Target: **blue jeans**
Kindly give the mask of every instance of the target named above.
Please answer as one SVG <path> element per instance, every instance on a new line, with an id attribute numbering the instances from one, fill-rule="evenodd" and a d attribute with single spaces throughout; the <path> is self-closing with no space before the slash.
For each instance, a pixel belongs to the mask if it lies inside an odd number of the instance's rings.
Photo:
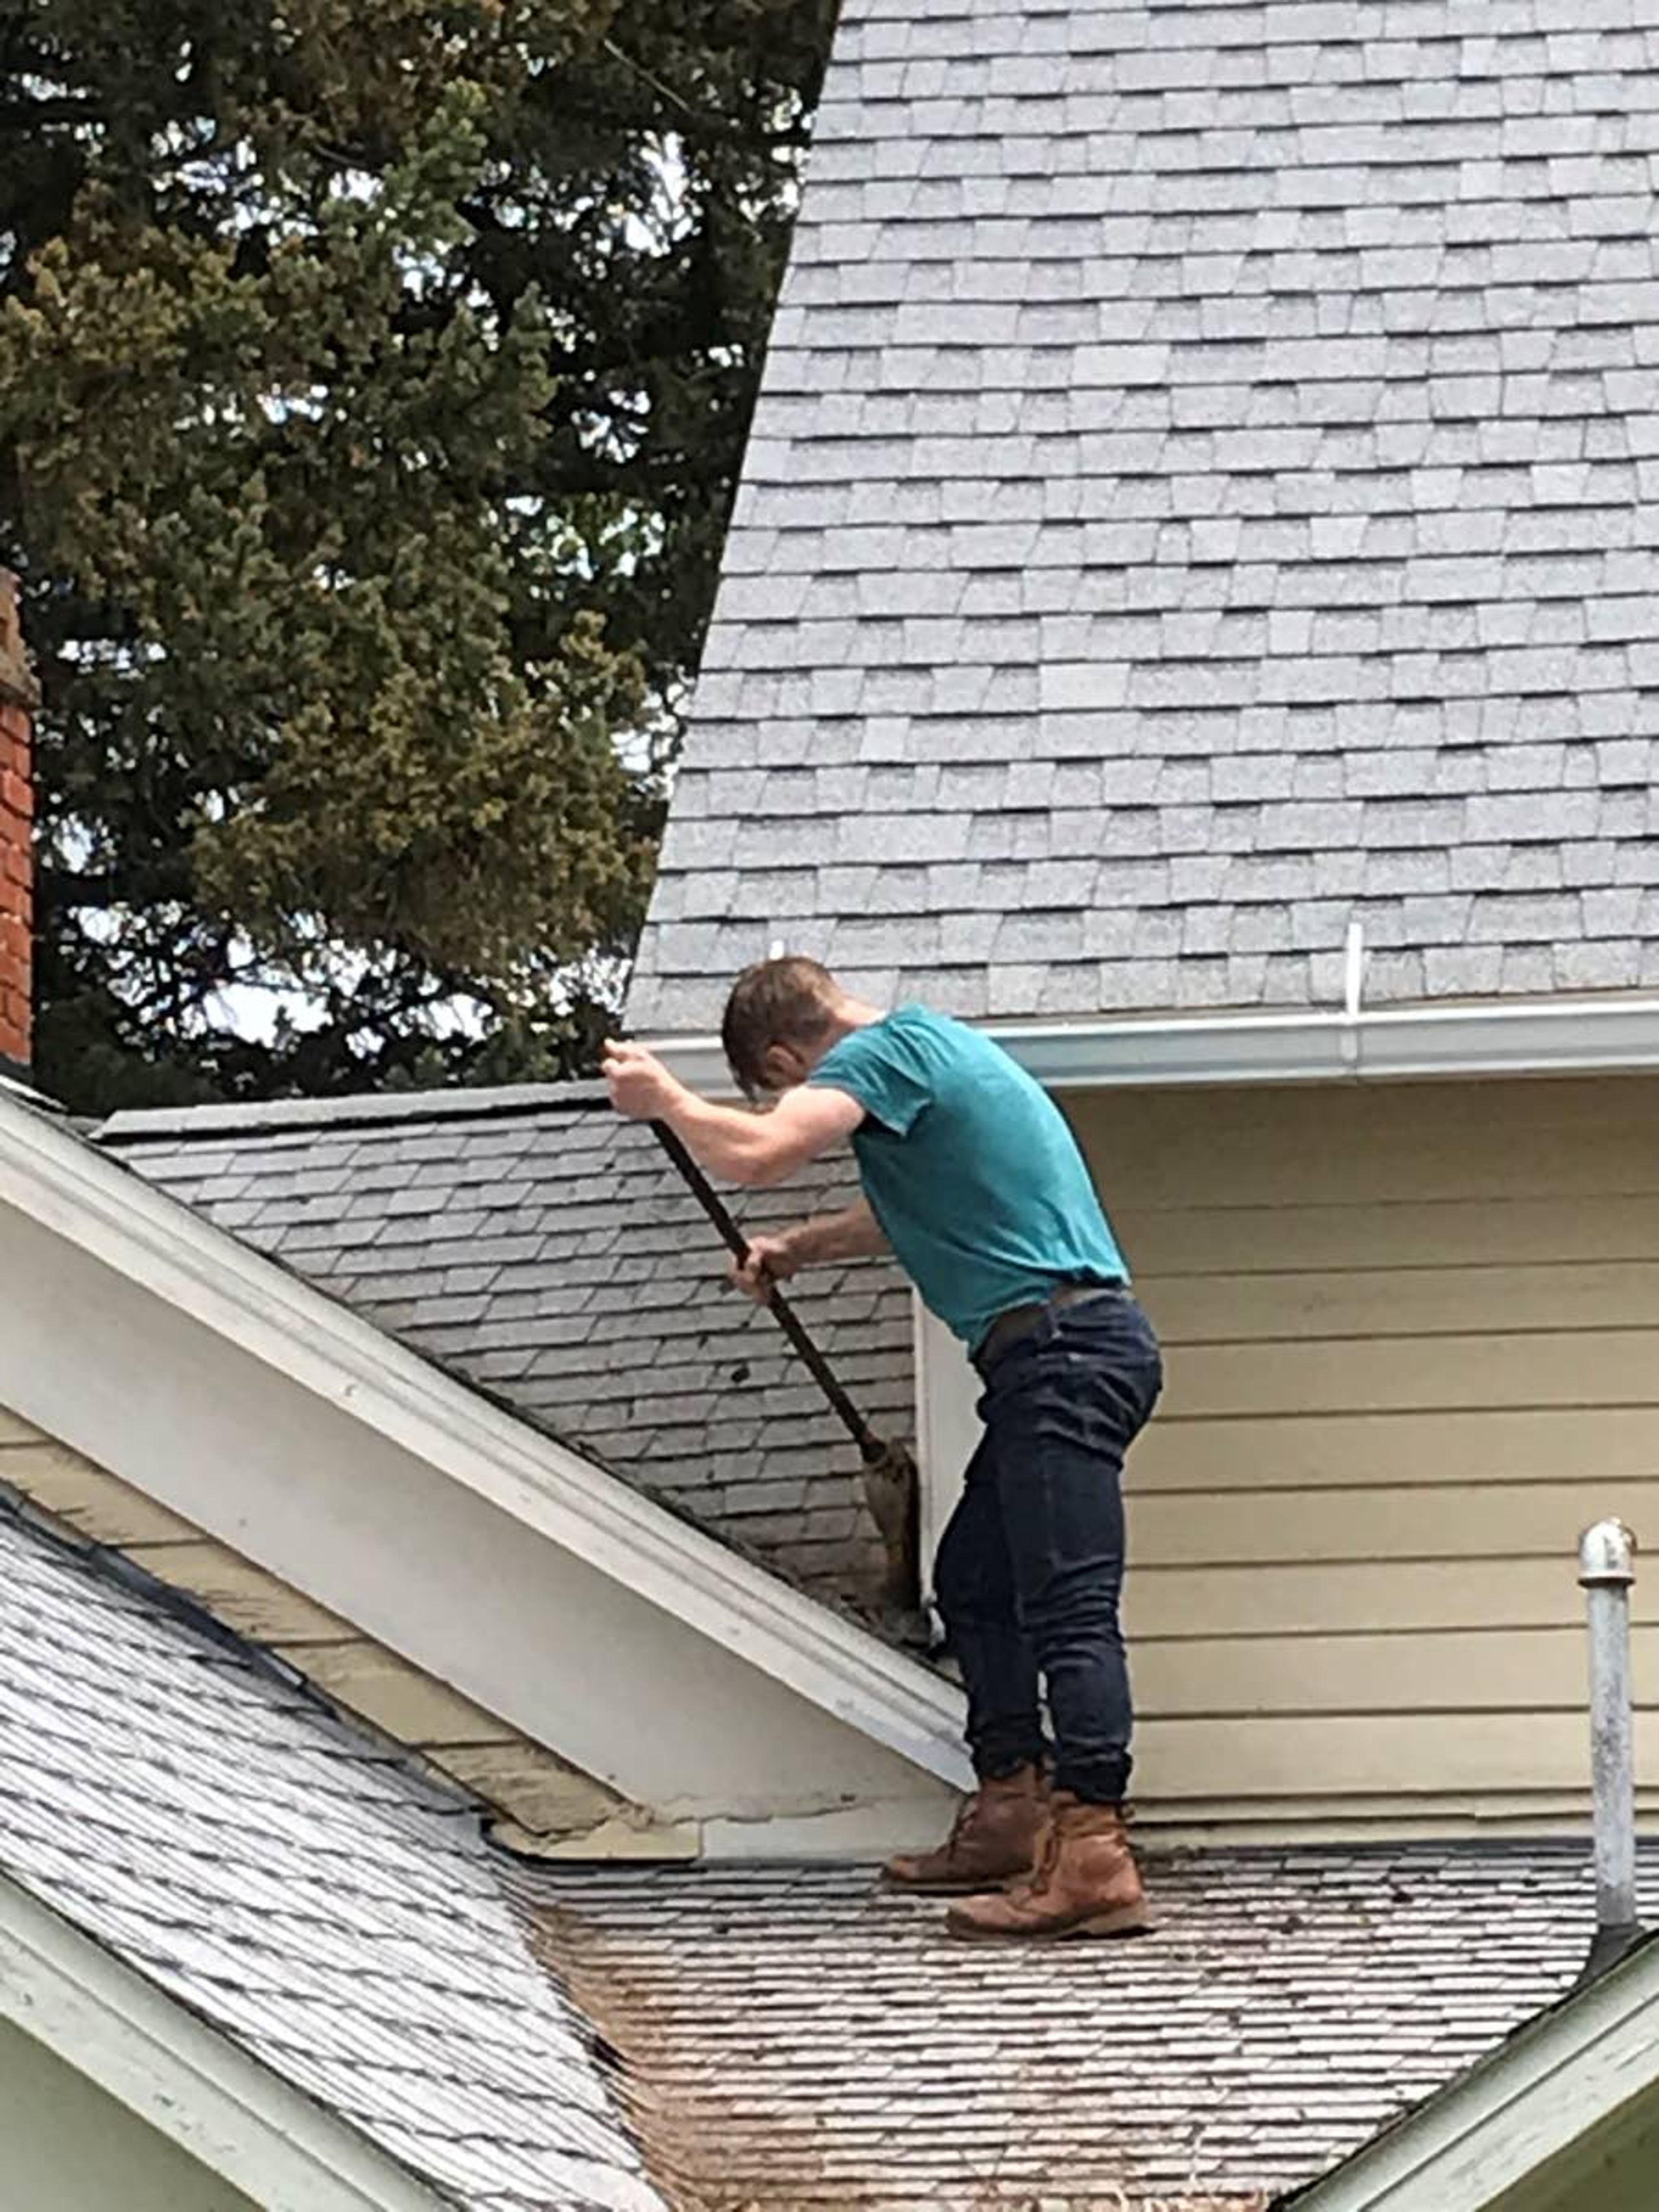
<path id="1" fill-rule="evenodd" d="M 1152 1413 L 1163 1384 L 1162 1360 L 1152 1328 L 1134 1298 L 1121 1291 L 1050 1311 L 981 1370 L 984 1436 L 968 1468 L 963 1493 L 941 1538 L 934 1566 L 934 1595 L 968 1692 L 968 1742 L 981 1778 L 1000 1778 L 1046 1754 L 1040 1688 L 1045 1690 L 1055 1745 L 1054 1784 L 1088 1802 L 1117 1804 L 1127 1793 L 1133 1712 L 1118 1607 L 1126 1559 L 1121 1476 L 1126 1449 Z"/>

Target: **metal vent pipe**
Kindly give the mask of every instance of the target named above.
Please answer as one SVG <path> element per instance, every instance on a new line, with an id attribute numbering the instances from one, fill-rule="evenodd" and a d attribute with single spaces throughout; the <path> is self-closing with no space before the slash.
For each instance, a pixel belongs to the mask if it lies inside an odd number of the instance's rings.
<path id="1" fill-rule="evenodd" d="M 1621 1521 L 1608 1518 L 1587 1529 L 1580 1541 L 1578 1579 L 1586 1594 L 1589 1622 L 1596 1929 L 1586 1975 L 1601 1972 L 1624 1955 L 1642 1933 L 1638 1917 L 1632 1698 L 1628 1595 L 1634 1578 L 1635 1537 Z"/>

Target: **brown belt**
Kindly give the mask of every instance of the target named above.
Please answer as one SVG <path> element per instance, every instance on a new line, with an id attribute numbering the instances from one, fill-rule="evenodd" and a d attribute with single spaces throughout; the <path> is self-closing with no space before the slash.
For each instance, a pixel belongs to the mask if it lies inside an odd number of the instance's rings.
<path id="1" fill-rule="evenodd" d="M 1048 1298 L 1011 1308 L 998 1316 L 972 1352 L 973 1364 L 981 1370 L 1015 1343 L 1035 1329 L 1051 1311 L 1109 1297 L 1127 1296 L 1127 1284 L 1082 1283 L 1060 1285 Z"/>

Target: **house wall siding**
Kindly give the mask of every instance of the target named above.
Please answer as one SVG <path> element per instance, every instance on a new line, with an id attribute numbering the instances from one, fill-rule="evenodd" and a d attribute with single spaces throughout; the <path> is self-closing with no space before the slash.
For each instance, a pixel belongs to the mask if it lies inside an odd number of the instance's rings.
<path id="1" fill-rule="evenodd" d="M 1126 1607 L 1142 1723 L 1137 1791 L 1146 1816 L 1182 1823 L 1451 1826 L 1498 1819 L 1542 1828 L 1583 1817 L 1588 1765 L 1584 1642 L 1575 1548 L 1583 1527 L 1609 1512 L 1659 1539 L 1659 1082 L 1635 1079 L 1091 1094 L 1066 1100 L 1167 1352 L 1165 1403 L 1130 1458 L 1131 1572 Z M 1633 1598 L 1638 1753 L 1646 1816 L 1659 1819 L 1659 1568 L 1639 1575 Z"/>
<path id="2" fill-rule="evenodd" d="M 1659 2201 L 1659 2098 L 1650 2090 L 1637 2097 L 1613 2119 L 1494 2200 L 1489 2212 L 1650 2212 Z"/>
<path id="3" fill-rule="evenodd" d="M 441 1775 L 473 1792 L 495 1812 L 501 1839 L 544 1856 L 685 1856 L 696 1849 L 693 1832 L 660 1822 L 420 1669 L 378 1644 L 338 1617 L 14 1413 L 0 1406 L 0 1481 L 81 1536 L 115 1547 L 166 1584 L 198 1600 L 223 1625 L 278 1653 L 331 1700 L 412 1750 Z"/>

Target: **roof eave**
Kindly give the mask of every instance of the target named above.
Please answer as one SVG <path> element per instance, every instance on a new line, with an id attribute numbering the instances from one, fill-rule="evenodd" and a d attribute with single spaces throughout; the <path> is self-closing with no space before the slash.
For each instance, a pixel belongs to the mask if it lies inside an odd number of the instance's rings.
<path id="1" fill-rule="evenodd" d="M 1522 999 L 1356 1009 L 1231 1012 L 1202 1015 L 1066 1021 L 991 1020 L 979 1024 L 1038 1079 L 1054 1088 L 1198 1086 L 1659 1071 L 1659 998 L 1624 996 L 1602 999 Z M 732 1088 L 717 1037 L 701 1036 L 657 1037 L 652 1045 L 682 1079 L 719 1094 Z"/>

